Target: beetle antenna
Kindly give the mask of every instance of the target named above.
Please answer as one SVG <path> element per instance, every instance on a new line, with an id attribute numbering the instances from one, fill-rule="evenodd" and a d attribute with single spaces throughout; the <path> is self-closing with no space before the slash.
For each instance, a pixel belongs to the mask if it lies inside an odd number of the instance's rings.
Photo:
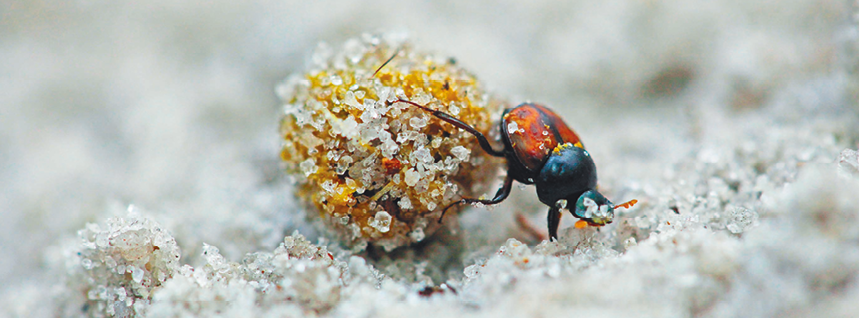
<path id="1" fill-rule="evenodd" d="M 399 54 L 403 47 L 401 45 L 383 64 L 376 69 L 372 76 L 373 77 L 385 66 L 390 62 Z"/>
<path id="2" fill-rule="evenodd" d="M 638 201 L 639 200 L 633 199 L 624 203 L 620 204 L 614 206 L 613 209 L 618 209 L 616 208 L 622 207 L 628 209 L 635 205 Z"/>

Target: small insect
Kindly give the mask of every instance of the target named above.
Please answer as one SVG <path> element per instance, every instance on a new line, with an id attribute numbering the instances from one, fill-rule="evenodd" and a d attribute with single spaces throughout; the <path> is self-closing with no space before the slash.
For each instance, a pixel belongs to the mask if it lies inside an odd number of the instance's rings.
<path id="1" fill-rule="evenodd" d="M 494 149 L 484 135 L 473 127 L 450 115 L 404 99 L 399 99 L 393 102 L 406 103 L 419 108 L 446 122 L 475 136 L 483 150 L 493 156 L 507 158 L 507 175 L 502 186 L 492 199 L 463 198 L 445 207 L 442 213 L 442 217 L 449 208 L 461 204 L 479 203 L 489 205 L 498 204 L 509 196 L 514 180 L 524 184 L 535 184 L 540 201 L 550 207 L 548 214 L 548 229 L 550 238 L 556 240 L 562 209 L 568 209 L 572 215 L 580 219 L 576 224 L 577 228 L 606 225 L 613 221 L 614 210 L 620 207 L 628 208 L 638 202 L 633 200 L 615 206 L 609 200 L 596 190 L 597 184 L 596 166 L 590 154 L 584 147 L 577 134 L 555 113 L 542 105 L 527 103 L 505 110 L 500 125 L 502 140 L 504 147 L 501 151 Z"/>

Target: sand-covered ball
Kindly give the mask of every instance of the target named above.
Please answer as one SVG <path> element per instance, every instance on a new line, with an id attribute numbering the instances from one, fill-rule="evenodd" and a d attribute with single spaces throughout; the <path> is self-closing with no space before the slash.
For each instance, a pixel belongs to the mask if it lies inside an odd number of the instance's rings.
<path id="1" fill-rule="evenodd" d="M 327 229 L 346 243 L 360 248 L 369 243 L 391 249 L 423 240 L 440 226 L 437 221 L 443 208 L 461 197 L 481 196 L 497 177 L 502 160 L 491 157 L 480 148 L 474 136 L 410 104 L 396 101 L 403 99 L 450 114 L 489 136 L 493 136 L 504 103 L 486 93 L 473 75 L 459 67 L 452 58 L 414 50 L 410 43 L 387 36 L 366 35 L 348 41 L 336 50 L 321 44 L 312 57 L 312 66 L 306 73 L 291 75 L 277 91 L 285 105 L 280 131 L 283 143 L 281 157 L 297 182 L 296 195 L 314 209 L 309 215 L 318 215 Z M 447 211 L 452 216 L 457 209 Z M 379 69 L 392 56 L 390 62 Z"/>

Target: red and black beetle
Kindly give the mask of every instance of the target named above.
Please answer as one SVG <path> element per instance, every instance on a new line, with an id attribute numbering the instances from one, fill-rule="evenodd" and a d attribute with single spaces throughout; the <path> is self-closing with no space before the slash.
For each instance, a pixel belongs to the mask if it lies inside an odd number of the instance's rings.
<path id="1" fill-rule="evenodd" d="M 557 231 L 560 223 L 561 209 L 567 209 L 576 217 L 593 226 L 600 226 L 612 223 L 615 209 L 622 206 L 628 208 L 638 201 L 634 200 L 615 206 L 596 190 L 597 182 L 596 167 L 592 158 L 581 142 L 579 137 L 556 113 L 541 105 L 530 103 L 525 103 L 513 108 L 505 110 L 500 126 L 504 150 L 495 150 L 484 135 L 471 126 L 443 112 L 434 110 L 407 100 L 400 99 L 396 101 L 410 104 L 429 112 L 436 117 L 470 133 L 476 137 L 482 149 L 492 156 L 507 158 L 508 168 L 504 183 L 492 199 L 485 200 L 472 198 L 464 198 L 446 207 L 442 214 L 451 207 L 460 204 L 480 203 L 488 205 L 500 203 L 508 197 L 514 180 L 524 184 L 535 184 L 540 202 L 550 207 L 548 215 L 548 229 L 550 238 L 557 240 Z M 570 201 L 575 203 L 574 209 L 568 209 Z"/>

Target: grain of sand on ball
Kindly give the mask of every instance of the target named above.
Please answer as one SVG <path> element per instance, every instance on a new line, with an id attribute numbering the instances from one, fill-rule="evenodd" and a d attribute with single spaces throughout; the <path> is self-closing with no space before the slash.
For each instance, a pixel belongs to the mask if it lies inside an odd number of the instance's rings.
<path id="1" fill-rule="evenodd" d="M 285 106 L 280 130 L 283 143 L 281 156 L 288 172 L 294 176 L 297 183 L 296 195 L 307 203 L 312 217 L 319 216 L 326 229 L 347 244 L 362 250 L 369 243 L 383 247 L 387 251 L 422 240 L 442 226 L 437 222 L 443 208 L 461 197 L 479 196 L 496 180 L 501 162 L 482 151 L 473 136 L 409 104 L 395 101 L 402 99 L 448 113 L 471 125 L 484 134 L 491 135 L 505 103 L 484 91 L 475 77 L 455 64 L 450 58 L 414 50 L 409 42 L 386 36 L 365 35 L 348 41 L 335 51 L 322 44 L 314 53 L 309 72 L 291 75 L 277 91 Z"/>

